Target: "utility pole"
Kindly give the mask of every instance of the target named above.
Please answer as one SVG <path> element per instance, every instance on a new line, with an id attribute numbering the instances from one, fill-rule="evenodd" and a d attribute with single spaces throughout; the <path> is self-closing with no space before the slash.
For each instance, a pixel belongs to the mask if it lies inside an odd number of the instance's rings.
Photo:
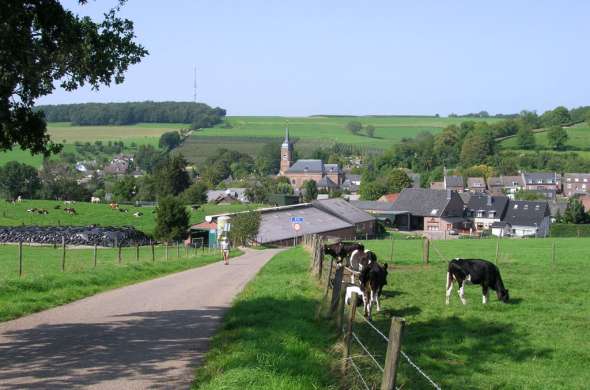
<path id="1" fill-rule="evenodd" d="M 197 73 L 196 64 L 194 67 L 194 75 L 193 92 L 193 100 L 196 104 L 197 100 Z"/>

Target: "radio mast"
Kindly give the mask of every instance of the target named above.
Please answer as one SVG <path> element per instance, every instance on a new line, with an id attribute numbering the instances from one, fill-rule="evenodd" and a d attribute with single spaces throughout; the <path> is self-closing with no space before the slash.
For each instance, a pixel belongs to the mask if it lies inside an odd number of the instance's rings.
<path id="1" fill-rule="evenodd" d="M 196 64 L 194 67 L 194 75 L 193 92 L 193 100 L 196 104 L 197 100 L 197 73 Z"/>

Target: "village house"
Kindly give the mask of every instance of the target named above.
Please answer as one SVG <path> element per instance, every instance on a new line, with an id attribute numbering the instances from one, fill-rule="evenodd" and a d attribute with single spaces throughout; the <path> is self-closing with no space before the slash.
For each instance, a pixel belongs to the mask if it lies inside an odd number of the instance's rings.
<path id="1" fill-rule="evenodd" d="M 590 174 L 586 173 L 564 173 L 563 184 L 563 192 L 565 196 L 570 197 L 577 194 L 590 194 Z"/>
<path id="2" fill-rule="evenodd" d="M 410 219 L 404 222 L 404 216 L 400 214 L 396 220 L 396 224 L 399 224 L 399 229 L 410 228 L 407 230 L 422 230 L 430 232 L 443 232 L 455 229 L 463 229 L 465 220 L 463 216 L 464 208 L 464 203 L 456 191 L 448 190 L 439 190 L 407 188 L 402 191 L 395 203 L 392 204 L 392 211 L 399 213 L 407 213 L 405 217 Z"/>
<path id="3" fill-rule="evenodd" d="M 343 181 L 344 177 L 343 171 L 338 164 L 324 164 L 323 160 L 311 159 L 301 159 L 292 164 L 293 145 L 289 139 L 288 129 L 286 129 L 285 139 L 281 146 L 281 153 L 280 170 L 279 175 L 287 177 L 293 187 L 297 189 L 301 188 L 304 182 L 309 180 L 313 180 L 317 183 L 318 189 L 330 190 L 335 189 L 340 187 Z"/>
<path id="4" fill-rule="evenodd" d="M 467 182 L 467 187 L 470 192 L 475 193 L 482 193 L 486 191 L 486 185 L 485 181 L 483 177 L 468 177 Z"/>
<path id="5" fill-rule="evenodd" d="M 549 233 L 551 219 L 549 207 L 547 201 L 516 201 L 510 200 L 507 207 L 506 214 L 503 220 L 492 224 L 492 234 L 496 236 L 531 237 L 546 237 Z"/>
<path id="6" fill-rule="evenodd" d="M 473 221 L 474 228 L 478 231 L 490 229 L 495 222 L 499 222 L 504 218 L 509 199 L 505 196 L 495 196 L 484 194 L 473 194 L 470 198 L 468 204 L 466 205 L 465 216 Z"/>
<path id="7" fill-rule="evenodd" d="M 220 204 L 243 203 L 247 203 L 248 199 L 246 195 L 246 188 L 230 188 L 223 190 L 207 190 L 207 202 L 210 203 Z"/>
<path id="8" fill-rule="evenodd" d="M 464 192 L 465 188 L 464 180 L 462 176 L 449 176 L 445 175 L 443 181 L 445 190 L 450 190 L 460 192 Z"/>
<path id="9" fill-rule="evenodd" d="M 505 195 L 510 198 L 514 199 L 516 193 L 520 190 L 524 188 L 524 183 L 523 179 L 521 175 L 515 176 L 508 176 L 488 177 L 487 183 L 488 191 L 493 195 Z"/>
<path id="10" fill-rule="evenodd" d="M 542 191 L 543 193 L 547 193 L 547 191 L 554 191 L 557 193 L 561 193 L 561 175 L 557 173 L 551 172 L 542 172 L 528 173 L 522 172 L 522 180 L 524 184 L 524 189 L 531 191 Z"/>

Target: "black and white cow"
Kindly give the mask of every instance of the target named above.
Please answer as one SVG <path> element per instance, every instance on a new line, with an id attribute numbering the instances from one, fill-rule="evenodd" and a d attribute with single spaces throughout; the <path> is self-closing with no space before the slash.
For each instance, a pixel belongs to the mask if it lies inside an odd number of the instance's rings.
<path id="1" fill-rule="evenodd" d="M 377 261 L 377 257 L 372 251 L 368 250 L 363 250 L 357 249 L 352 252 L 349 259 L 347 266 L 351 268 L 354 271 L 360 272 L 369 265 L 373 262 Z M 353 284 L 355 283 L 354 278 L 354 272 L 351 276 L 351 283 Z"/>
<path id="2" fill-rule="evenodd" d="M 499 300 L 505 303 L 509 301 L 509 292 L 504 286 L 499 270 L 496 265 L 488 261 L 479 259 L 457 259 L 450 260 L 448 267 L 446 290 L 446 304 L 449 304 L 453 286 L 453 281 L 457 281 L 459 288 L 459 296 L 463 304 L 467 303 L 464 294 L 464 288 L 466 284 L 478 284 L 482 286 L 483 304 L 488 303 L 488 298 L 489 288 L 493 289 L 496 293 Z"/>
<path id="3" fill-rule="evenodd" d="M 377 311 L 380 312 L 380 307 L 379 298 L 381 295 L 383 287 L 387 284 L 388 267 L 387 262 L 382 266 L 375 260 L 361 270 L 360 277 L 359 277 L 361 285 L 360 286 L 363 293 L 364 309 L 364 315 L 370 319 L 372 318 L 371 312 L 373 303 L 377 304 Z"/>
<path id="4" fill-rule="evenodd" d="M 345 259 L 349 258 L 353 251 L 358 250 L 364 251 L 364 245 L 362 244 L 351 242 L 339 242 L 332 244 L 325 244 L 323 249 L 324 255 L 330 255 L 337 260 L 338 263 L 340 263 Z"/>

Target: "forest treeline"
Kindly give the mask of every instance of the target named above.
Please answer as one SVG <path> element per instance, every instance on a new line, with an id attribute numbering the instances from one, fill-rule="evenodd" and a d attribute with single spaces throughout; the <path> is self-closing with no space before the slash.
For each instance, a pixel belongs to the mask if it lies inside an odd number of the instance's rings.
<path id="1" fill-rule="evenodd" d="M 204 103 L 184 102 L 160 102 L 147 101 L 143 102 L 109 103 L 92 103 L 37 106 L 37 110 L 44 111 L 47 122 L 69 122 L 75 125 L 129 125 L 143 122 L 150 123 L 182 123 L 190 125 L 191 129 L 207 128 L 222 122 L 226 114 L 226 110 L 218 107 L 213 108 Z"/>

